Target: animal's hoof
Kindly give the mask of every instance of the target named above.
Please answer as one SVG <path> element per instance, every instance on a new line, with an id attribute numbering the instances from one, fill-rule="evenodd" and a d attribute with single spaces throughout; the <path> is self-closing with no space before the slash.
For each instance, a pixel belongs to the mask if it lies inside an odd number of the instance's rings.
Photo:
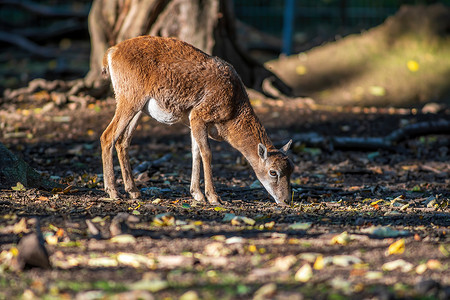
<path id="1" fill-rule="evenodd" d="M 215 206 L 220 206 L 222 203 L 220 197 L 216 195 L 212 196 L 209 196 L 208 199 L 209 204 Z"/>
<path id="2" fill-rule="evenodd" d="M 118 194 L 117 190 L 113 189 L 115 190 L 106 190 L 106 192 L 109 196 L 109 198 L 113 199 L 117 199 L 117 200 L 121 199 L 121 197 L 119 193 Z"/>
<path id="3" fill-rule="evenodd" d="M 198 191 L 197 192 L 195 191 L 191 191 L 191 194 L 195 201 L 198 202 L 202 202 L 202 203 L 206 202 L 205 198 L 202 192 Z"/>

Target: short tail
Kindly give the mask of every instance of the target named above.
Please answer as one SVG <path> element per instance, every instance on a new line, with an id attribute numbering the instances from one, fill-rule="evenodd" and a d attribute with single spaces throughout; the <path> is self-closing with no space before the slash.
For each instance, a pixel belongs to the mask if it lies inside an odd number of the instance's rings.
<path id="1" fill-rule="evenodd" d="M 114 52 L 116 48 L 114 47 L 110 47 L 105 53 L 103 57 L 102 68 L 102 76 L 105 78 L 109 78 L 110 75 L 109 68 L 110 55 Z"/>

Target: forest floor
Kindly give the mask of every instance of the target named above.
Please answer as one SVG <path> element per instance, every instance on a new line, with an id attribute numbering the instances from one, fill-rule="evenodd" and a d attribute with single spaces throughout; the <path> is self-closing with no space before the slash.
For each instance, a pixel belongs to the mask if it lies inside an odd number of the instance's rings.
<path id="1" fill-rule="evenodd" d="M 219 207 L 195 203 L 189 194 L 191 162 L 189 130 L 181 125 L 166 126 L 144 117 L 138 128 L 130 150 L 133 168 L 145 161 L 158 161 L 136 176 L 144 197 L 138 200 L 110 200 L 102 191 L 100 136 L 114 114 L 114 100 L 93 101 L 80 106 L 74 103 L 57 107 L 42 90 L 32 102 L 0 103 L 1 141 L 37 170 L 54 180 L 72 185 L 72 189 L 48 191 L 6 186 L 0 192 L 0 299 L 22 298 L 133 299 L 222 299 L 448 299 L 450 295 L 450 163 L 450 135 L 427 135 L 405 140 L 389 150 L 335 149 L 326 144 L 321 147 L 309 147 L 295 141 L 296 135 L 310 132 L 325 136 L 382 137 L 407 124 L 450 118 L 450 109 L 444 109 L 425 114 L 415 109 L 372 109 L 309 107 L 301 99 L 284 101 L 252 98 L 253 105 L 276 145 L 281 146 L 292 136 L 294 140 L 291 156 L 295 164 L 292 180 L 294 191 L 290 208 L 278 207 L 258 183 L 253 172 L 239 153 L 226 144 L 213 142 L 213 171 L 217 190 L 224 203 Z M 39 217 L 53 268 L 19 271 L 14 268 L 16 248 L 21 236 L 35 229 L 30 223 L 32 217 Z M 118 229 L 115 222 L 119 213 L 129 213 L 129 222 Z M 91 221 L 101 232 L 93 237 L 86 220 Z M 122 235 L 111 237 L 110 228 L 121 231 Z M 116 160 L 116 175 L 121 173 Z"/>

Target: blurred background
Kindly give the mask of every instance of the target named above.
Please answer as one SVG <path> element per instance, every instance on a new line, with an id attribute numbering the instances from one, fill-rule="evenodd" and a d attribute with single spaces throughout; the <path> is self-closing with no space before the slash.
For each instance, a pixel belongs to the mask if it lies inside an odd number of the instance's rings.
<path id="1" fill-rule="evenodd" d="M 329 83 L 328 79 L 309 78 L 311 68 L 316 69 L 316 65 L 297 65 L 291 70 L 282 62 L 272 61 L 287 55 L 302 53 L 353 34 L 358 34 L 362 37 L 365 32 L 384 23 L 387 18 L 396 14 L 403 5 L 430 5 L 439 3 L 446 7 L 450 6 L 450 0 L 433 1 L 429 0 L 381 0 L 377 1 L 359 0 L 287 0 L 283 1 L 271 0 L 231 0 L 235 18 L 237 39 L 244 50 L 260 63 L 270 62 L 265 65 L 291 86 L 296 96 L 311 96 L 320 100 L 327 95 L 322 91 L 331 91 L 322 82 Z M 89 70 L 90 42 L 88 23 L 88 17 L 92 4 L 91 0 L 36 0 L 32 1 L 2 0 L 0 6 L 0 93 L 6 89 L 24 86 L 33 78 L 58 79 L 69 80 L 84 77 Z M 450 49 L 436 55 L 436 44 L 433 49 L 425 49 L 423 54 L 414 53 L 404 62 L 399 62 L 402 66 L 409 64 L 405 72 L 412 69 L 418 69 L 431 59 L 441 64 Z M 378 99 L 386 94 L 385 79 L 381 79 L 381 83 L 371 82 L 362 88 L 368 91 L 363 97 Z M 319 73 L 329 72 L 333 78 L 342 78 L 342 74 L 336 74 L 335 68 L 346 69 L 353 68 L 353 64 L 360 64 L 362 58 L 343 66 L 333 66 Z M 422 98 L 447 98 L 447 86 L 437 96 L 431 95 L 427 92 L 421 96 L 416 93 L 410 97 L 424 101 Z M 351 87 L 352 93 L 361 94 L 361 82 Z M 419 45 L 403 44 L 402 48 L 424 48 Z M 428 54 L 427 62 L 420 62 L 418 56 L 423 57 Z M 439 73 L 440 78 L 450 71 L 446 69 Z M 372 53 L 375 57 L 374 61 L 381 58 L 378 53 Z M 353 49 L 362 49 L 360 45 L 354 45 Z M 336 93 L 340 99 L 346 95 Z M 448 42 L 448 31 L 444 39 Z M 313 84 L 320 81 L 317 87 Z M 365 60 L 372 59 L 365 56 Z"/>

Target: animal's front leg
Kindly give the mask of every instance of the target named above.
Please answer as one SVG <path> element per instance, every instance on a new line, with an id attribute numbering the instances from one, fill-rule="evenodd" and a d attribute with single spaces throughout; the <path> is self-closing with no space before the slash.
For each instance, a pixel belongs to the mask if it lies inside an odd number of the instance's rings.
<path id="1" fill-rule="evenodd" d="M 190 192 L 192 196 L 196 201 L 203 202 L 205 201 L 205 197 L 201 191 L 200 184 L 201 161 L 200 151 L 197 143 L 191 131 L 192 149 L 192 171 L 190 188 Z"/>
<path id="2" fill-rule="evenodd" d="M 204 171 L 205 191 L 206 198 L 211 205 L 220 205 L 220 199 L 215 190 L 213 182 L 212 173 L 211 163 L 212 157 L 211 151 L 209 146 L 207 138 L 208 138 L 207 128 L 203 122 L 197 119 L 193 118 L 191 114 L 191 127 L 193 138 L 196 142 L 200 151 L 200 154 L 202 159 Z"/>

